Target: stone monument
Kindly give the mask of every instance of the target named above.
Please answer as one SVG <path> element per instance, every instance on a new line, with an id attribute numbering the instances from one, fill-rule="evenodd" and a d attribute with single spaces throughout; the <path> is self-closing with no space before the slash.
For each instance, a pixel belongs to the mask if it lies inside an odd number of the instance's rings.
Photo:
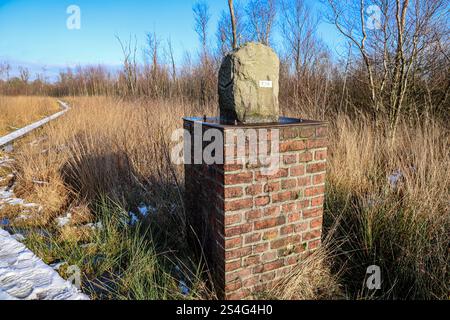
<path id="1" fill-rule="evenodd" d="M 236 121 L 240 123 L 258 123 L 277 122 L 279 114 L 278 91 L 279 93 L 279 60 L 275 52 L 269 47 L 259 43 L 250 42 L 235 50 L 226 55 L 219 70 L 219 81 L 218 85 L 220 116 L 223 123 L 233 123 Z"/>
<path id="2" fill-rule="evenodd" d="M 327 133 L 326 122 L 280 117 L 278 99 L 279 59 L 271 48 L 257 43 L 249 43 L 225 56 L 219 72 L 219 88 L 220 119 L 203 117 L 184 118 L 185 194 L 185 205 L 189 229 L 193 236 L 192 244 L 205 259 L 218 297 L 224 299 L 253 299 L 259 297 L 276 285 L 321 244 L 327 149 Z M 264 156 L 268 151 L 277 164 L 275 170 L 268 172 L 263 161 L 251 162 L 253 152 Z M 220 145 L 214 149 L 214 155 L 220 158 L 220 162 L 210 162 L 203 154 L 211 152 L 210 143 L 213 137 Z M 195 154 L 203 155 L 200 161 L 195 161 Z"/>

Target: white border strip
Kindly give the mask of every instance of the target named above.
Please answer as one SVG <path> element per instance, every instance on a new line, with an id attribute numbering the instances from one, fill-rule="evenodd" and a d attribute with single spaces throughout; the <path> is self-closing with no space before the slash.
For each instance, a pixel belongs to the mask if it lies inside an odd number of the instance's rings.
<path id="1" fill-rule="evenodd" d="M 57 100 L 63 110 L 56 113 L 50 116 L 33 123 L 15 131 L 2 137 L 0 137 L 0 147 L 8 144 L 15 140 L 25 135 L 35 129 L 42 126 L 50 121 L 55 119 L 67 112 L 67 111 L 70 107 L 64 102 L 60 100 Z"/>

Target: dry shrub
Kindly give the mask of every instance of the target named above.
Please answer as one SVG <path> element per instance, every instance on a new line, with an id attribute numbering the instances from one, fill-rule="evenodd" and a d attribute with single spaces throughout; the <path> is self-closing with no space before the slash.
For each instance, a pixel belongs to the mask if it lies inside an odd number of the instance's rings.
<path id="1" fill-rule="evenodd" d="M 65 205 L 69 195 L 69 191 L 65 185 L 63 180 L 58 171 L 61 166 L 64 159 L 56 152 L 49 150 L 41 150 L 42 146 L 33 144 L 23 143 L 19 152 L 15 155 L 16 159 L 15 167 L 17 168 L 16 173 L 17 185 L 15 189 L 16 196 L 24 198 L 28 202 L 32 202 L 41 205 L 43 209 L 35 219 L 41 225 L 48 224 L 54 217 L 58 215 Z"/>
<path id="2" fill-rule="evenodd" d="M 14 205 L 6 204 L 0 209 L 0 219 L 5 219 L 3 218 L 11 219 L 15 218 L 18 216 L 19 216 L 23 209 L 19 206 L 18 205 Z"/>

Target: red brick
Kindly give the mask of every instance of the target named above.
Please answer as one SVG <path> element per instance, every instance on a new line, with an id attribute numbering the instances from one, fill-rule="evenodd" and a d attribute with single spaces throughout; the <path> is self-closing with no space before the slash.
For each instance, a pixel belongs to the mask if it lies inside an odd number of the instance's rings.
<path id="1" fill-rule="evenodd" d="M 228 260 L 232 260 L 238 258 L 239 258 L 250 255 L 252 252 L 252 247 L 250 246 L 247 247 L 230 250 L 227 250 L 225 253 L 225 259 Z"/>
<path id="2" fill-rule="evenodd" d="M 316 150 L 315 152 L 314 159 L 317 160 L 325 160 L 327 156 L 327 150 Z"/>
<path id="3" fill-rule="evenodd" d="M 326 162 L 322 162 L 320 163 L 308 164 L 306 170 L 307 173 L 312 173 L 321 172 L 326 170 Z"/>
<path id="4" fill-rule="evenodd" d="M 262 236 L 261 233 L 253 233 L 246 236 L 245 235 L 244 243 L 246 244 L 250 244 L 255 242 L 259 242 L 260 241 Z"/>
<path id="5" fill-rule="evenodd" d="M 253 185 L 246 187 L 245 191 L 247 195 L 251 195 L 253 196 L 262 193 L 262 185 L 260 184 L 253 184 Z"/>
<path id="6" fill-rule="evenodd" d="M 311 250 L 315 249 L 320 245 L 321 241 L 321 239 L 316 239 L 318 240 L 313 240 L 308 242 L 308 249 Z"/>
<path id="7" fill-rule="evenodd" d="M 302 240 L 305 241 L 311 240 L 313 239 L 320 238 L 321 234 L 321 230 L 317 229 L 319 230 L 314 230 L 306 232 L 302 234 Z"/>
<path id="8" fill-rule="evenodd" d="M 260 221 L 256 221 L 254 225 L 254 226 L 256 230 L 265 229 L 277 226 L 282 224 L 285 223 L 285 217 L 283 216 L 278 216 L 280 217 L 265 219 Z"/>
<path id="9" fill-rule="evenodd" d="M 291 189 L 296 187 L 297 185 L 297 179 L 286 179 L 281 181 L 281 188 L 285 190 L 286 189 Z"/>
<path id="10" fill-rule="evenodd" d="M 324 196 L 317 196 L 319 197 L 315 197 L 311 199 L 311 206 L 314 207 L 318 206 L 322 206 L 324 202 Z"/>
<path id="11" fill-rule="evenodd" d="M 316 137 L 326 137 L 327 135 L 327 127 L 318 127 L 320 128 L 316 128 Z"/>
<path id="12" fill-rule="evenodd" d="M 257 244 L 253 246 L 253 252 L 254 254 L 259 253 L 261 253 L 267 250 L 268 248 L 268 243 L 260 243 L 262 244 Z"/>
<path id="13" fill-rule="evenodd" d="M 274 279 L 276 275 L 276 271 L 272 271 L 261 275 L 261 282 L 265 282 L 270 281 Z"/>
<path id="14" fill-rule="evenodd" d="M 302 128 L 299 132 L 299 136 L 305 138 L 309 138 L 315 135 L 315 129 L 310 127 L 311 128 Z"/>
<path id="15" fill-rule="evenodd" d="M 279 234 L 278 229 L 272 229 L 272 230 L 264 232 L 262 239 L 265 241 L 270 240 L 277 238 Z"/>
<path id="16" fill-rule="evenodd" d="M 308 140 L 307 143 L 307 148 L 310 149 L 315 148 L 319 148 L 326 147 L 327 145 L 327 140 L 325 139 L 315 139 L 313 140 Z"/>
<path id="17" fill-rule="evenodd" d="M 252 181 L 253 179 L 253 173 L 251 172 L 245 172 L 241 173 L 231 174 L 226 174 L 224 178 L 224 181 L 226 185 L 240 184 L 253 182 Z"/>
<path id="18" fill-rule="evenodd" d="M 266 252 L 261 255 L 261 261 L 264 262 L 269 262 L 275 260 L 278 256 L 277 252 L 275 251 L 269 251 L 271 252 Z"/>
<path id="19" fill-rule="evenodd" d="M 244 265 L 245 267 L 258 264 L 260 263 L 260 256 L 258 255 L 251 255 L 253 256 L 249 256 L 245 258 L 244 259 Z"/>
<path id="20" fill-rule="evenodd" d="M 224 164 L 223 166 L 223 170 L 227 172 L 230 171 L 237 171 L 243 169 L 243 165 L 238 163 L 234 163 L 230 164 Z"/>
<path id="21" fill-rule="evenodd" d="M 304 192 L 304 196 L 307 197 L 319 195 L 324 194 L 325 190 L 325 187 L 323 186 L 315 186 L 317 187 L 312 187 L 306 188 Z"/>
<path id="22" fill-rule="evenodd" d="M 240 213 L 236 214 L 225 214 L 225 216 L 224 220 L 225 226 L 232 225 L 241 222 L 242 216 L 242 214 Z"/>
<path id="23" fill-rule="evenodd" d="M 299 154 L 299 162 L 308 162 L 312 160 L 313 158 L 312 153 L 310 152 L 306 152 Z"/>
<path id="24" fill-rule="evenodd" d="M 244 194 L 243 193 L 242 187 L 229 187 L 224 189 L 224 194 L 225 198 L 233 198 L 240 197 Z"/>
<path id="25" fill-rule="evenodd" d="M 250 295 L 250 290 L 246 289 L 242 289 L 231 293 L 227 293 L 226 295 L 226 299 L 229 300 L 242 300 L 246 298 Z"/>
<path id="26" fill-rule="evenodd" d="M 310 221 L 310 228 L 313 229 L 317 228 L 322 226 L 322 221 L 323 221 L 322 217 L 318 217 L 320 218 L 315 218 Z"/>
<path id="27" fill-rule="evenodd" d="M 292 141 L 286 141 L 281 143 L 279 149 L 280 152 L 296 151 L 303 150 L 306 148 L 306 143 L 302 140 L 296 140 Z"/>
<path id="28" fill-rule="evenodd" d="M 253 277 L 246 279 L 242 282 L 242 286 L 246 288 L 252 287 L 258 283 L 259 281 L 259 276 L 253 276 Z"/>
<path id="29" fill-rule="evenodd" d="M 309 176 L 303 176 L 305 177 L 300 177 L 297 179 L 298 187 L 305 186 L 309 186 L 311 183 L 311 177 Z"/>
<path id="30" fill-rule="evenodd" d="M 268 193 L 271 192 L 276 192 L 280 190 L 281 188 L 280 182 L 279 181 L 277 182 L 269 182 L 264 185 L 264 192 Z"/>
<path id="31" fill-rule="evenodd" d="M 275 240 L 271 241 L 270 248 L 273 249 L 278 249 L 284 247 L 288 246 L 287 245 L 296 243 L 300 242 L 301 238 L 300 235 L 293 235 L 295 236 L 291 236 L 280 239 Z"/>
<path id="32" fill-rule="evenodd" d="M 301 254 L 305 252 L 307 247 L 307 243 L 301 243 L 301 244 L 296 246 L 294 250 L 296 254 Z"/>
<path id="33" fill-rule="evenodd" d="M 241 237 L 238 237 L 234 238 L 229 238 L 225 239 L 225 248 L 228 249 L 234 248 L 240 246 L 242 242 L 242 241 Z"/>
<path id="34" fill-rule="evenodd" d="M 303 199 L 305 200 L 298 201 L 297 204 L 297 210 L 299 211 L 305 208 L 308 208 L 310 205 L 310 200 L 308 199 Z"/>
<path id="35" fill-rule="evenodd" d="M 288 213 L 292 212 L 296 210 L 296 203 L 286 203 L 288 204 L 283 204 L 282 207 L 282 213 Z"/>
<path id="36" fill-rule="evenodd" d="M 274 203 L 281 202 L 289 200 L 291 200 L 292 196 L 292 192 L 290 191 L 285 191 L 285 192 L 274 194 L 272 196 L 272 202 Z"/>
<path id="37" fill-rule="evenodd" d="M 252 230 L 252 223 L 248 223 L 240 225 L 231 227 L 229 227 L 225 228 L 225 237 L 231 237 L 249 232 Z"/>
<path id="38" fill-rule="evenodd" d="M 237 151 L 236 153 L 237 148 L 235 144 L 231 145 L 226 145 L 224 149 L 225 149 L 224 151 L 227 158 L 231 158 L 233 154 L 233 158 L 237 156 Z"/>
<path id="39" fill-rule="evenodd" d="M 249 220 L 254 220 L 260 218 L 262 216 L 262 212 L 261 209 L 254 209 L 256 210 L 247 211 L 246 214 L 246 219 Z"/>
<path id="40" fill-rule="evenodd" d="M 294 166 L 290 167 L 289 171 L 289 175 L 292 177 L 304 175 L 305 173 L 305 165 L 301 164 L 302 165 Z"/>
<path id="41" fill-rule="evenodd" d="M 235 280 L 237 281 L 227 282 L 225 286 L 225 291 L 230 292 L 230 291 L 234 291 L 240 289 L 242 286 L 242 282 L 239 280 Z"/>
<path id="42" fill-rule="evenodd" d="M 266 216 L 276 216 L 280 214 L 280 207 L 278 206 L 270 206 L 272 207 L 265 208 L 263 212 L 263 215 Z"/>
<path id="43" fill-rule="evenodd" d="M 229 201 L 225 201 L 224 208 L 227 211 L 232 211 L 250 208 L 252 208 L 253 204 L 253 200 L 252 198 L 248 198 L 246 199 L 242 199 Z"/>
<path id="44" fill-rule="evenodd" d="M 267 205 L 270 201 L 270 198 L 267 196 L 261 196 L 256 198 L 255 199 L 255 205 L 258 206 L 263 206 Z"/>
<path id="45" fill-rule="evenodd" d="M 301 216 L 300 212 L 295 212 L 288 215 L 288 221 L 289 223 L 293 222 L 298 221 L 300 220 Z"/>
<path id="46" fill-rule="evenodd" d="M 264 264 L 263 267 L 263 272 L 266 272 L 274 270 L 279 268 L 283 266 L 284 266 L 284 260 L 282 259 L 280 259 L 278 260 Z"/>
<path id="47" fill-rule="evenodd" d="M 286 235 L 290 234 L 294 232 L 294 225 L 290 224 L 292 225 L 287 225 L 280 228 L 280 235 Z"/>
<path id="48" fill-rule="evenodd" d="M 291 154 L 293 155 L 284 155 L 283 158 L 283 163 L 287 165 L 288 164 L 292 164 L 297 162 L 297 155 L 295 154 Z"/>
<path id="49" fill-rule="evenodd" d="M 230 262 L 226 262 L 225 265 L 225 271 L 227 272 L 235 270 L 240 268 L 241 266 L 241 261 L 240 259 L 235 261 Z"/>
<path id="50" fill-rule="evenodd" d="M 226 282 L 230 282 L 242 279 L 247 277 L 251 275 L 251 269 L 249 268 L 245 268 L 237 271 L 231 272 L 225 274 L 225 280 Z"/>
<path id="51" fill-rule="evenodd" d="M 317 208 L 315 209 L 305 209 L 302 211 L 302 215 L 304 219 L 308 219 L 309 218 L 321 216 L 322 212 L 322 210 L 321 208 Z"/>
<path id="52" fill-rule="evenodd" d="M 299 137 L 299 133 L 298 128 L 294 127 L 290 128 L 283 128 L 281 131 L 281 135 L 280 135 L 282 139 L 291 139 Z"/>
<path id="53" fill-rule="evenodd" d="M 325 173 L 320 173 L 322 174 L 317 174 L 313 176 L 313 184 L 316 185 L 325 183 L 325 179 L 326 177 Z"/>
<path id="54" fill-rule="evenodd" d="M 308 230 L 309 225 L 308 222 L 304 222 L 297 224 L 295 227 L 295 232 L 297 233 L 302 232 Z"/>
<path id="55" fill-rule="evenodd" d="M 288 176 L 288 169 L 286 168 L 280 168 L 276 170 L 276 172 L 270 174 L 266 174 L 265 172 L 260 171 L 256 172 L 256 173 L 255 177 L 256 181 L 265 181 L 279 178 Z"/>

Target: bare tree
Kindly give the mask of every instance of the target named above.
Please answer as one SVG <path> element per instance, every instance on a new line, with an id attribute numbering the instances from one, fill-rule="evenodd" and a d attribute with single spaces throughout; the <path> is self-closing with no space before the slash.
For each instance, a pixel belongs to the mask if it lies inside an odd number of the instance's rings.
<path id="1" fill-rule="evenodd" d="M 154 72 L 155 74 L 159 64 L 159 52 L 160 42 L 161 42 L 158 38 L 155 31 L 152 33 L 147 33 L 146 38 L 146 42 L 147 46 L 145 50 L 145 55 L 147 59 L 146 60 L 150 63 L 148 63 L 151 67 L 153 74 Z"/>
<path id="2" fill-rule="evenodd" d="M 230 14 L 230 18 L 232 33 L 232 48 L 235 49 L 236 49 L 237 45 L 237 40 L 236 25 L 236 21 L 233 4 L 233 0 L 228 0 L 229 10 Z"/>
<path id="3" fill-rule="evenodd" d="M 319 21 L 319 17 L 312 14 L 310 8 L 305 5 L 305 0 L 281 0 L 281 18 L 280 24 L 283 37 L 285 42 L 286 50 L 292 59 L 297 77 L 300 77 L 302 70 L 312 65 L 318 52 L 318 40 L 315 35 Z"/>
<path id="4" fill-rule="evenodd" d="M 172 81 L 176 82 L 177 77 L 176 70 L 176 66 L 175 61 L 173 48 L 171 38 L 167 39 L 167 46 L 170 64 L 171 65 L 171 69 Z"/>
<path id="5" fill-rule="evenodd" d="M 218 21 L 216 34 L 217 44 L 217 48 L 220 56 L 224 56 L 229 51 L 233 50 L 233 30 L 231 14 L 230 10 L 223 10 L 220 16 Z M 235 24 L 236 42 L 236 47 L 240 47 L 241 45 L 249 40 L 248 31 L 247 25 L 245 19 L 245 11 L 241 1 L 233 2 L 233 11 Z"/>
<path id="6" fill-rule="evenodd" d="M 9 79 L 9 73 L 11 69 L 11 65 L 7 62 L 2 62 L 4 63 L 0 63 L 0 75 L 5 74 L 7 82 Z"/>
<path id="7" fill-rule="evenodd" d="M 19 67 L 19 73 L 21 81 L 25 84 L 27 84 L 28 83 L 30 74 L 28 69 L 23 67 Z"/>
<path id="8" fill-rule="evenodd" d="M 449 28 L 438 28 L 448 16 L 448 0 L 374 0 L 370 6 L 363 0 L 357 2 L 350 0 L 328 0 L 330 10 L 329 19 L 346 38 L 352 43 L 360 56 L 366 72 L 366 84 L 369 89 L 375 117 L 382 112 L 389 115 L 391 123 L 391 134 L 394 138 L 400 115 L 405 106 L 408 92 L 413 93 L 411 84 L 414 78 L 420 76 L 419 61 L 429 59 L 429 49 L 435 47 L 438 39 L 442 38 L 440 34 Z M 376 19 L 372 18 L 375 12 Z"/>
<path id="9" fill-rule="evenodd" d="M 207 3 L 203 1 L 199 1 L 193 6 L 193 10 L 195 22 L 194 28 L 199 37 L 200 42 L 201 46 L 200 63 L 200 100 L 202 105 L 208 101 L 208 89 L 207 91 L 208 83 L 208 77 L 212 74 L 211 69 L 211 60 L 210 58 L 207 44 L 208 40 L 208 35 L 207 31 L 210 18 L 209 7 Z"/>
<path id="10" fill-rule="evenodd" d="M 123 55 L 123 59 L 124 74 L 127 90 L 129 94 L 134 95 L 137 93 L 137 86 L 138 70 L 136 58 L 137 46 L 137 40 L 135 36 L 134 43 L 131 36 L 127 43 L 122 42 L 120 38 L 117 35 L 116 37 L 121 47 Z"/>
<path id="11" fill-rule="evenodd" d="M 250 0 L 246 8 L 249 31 L 253 40 L 260 42 L 264 44 L 269 45 L 275 22 L 276 14 L 276 0 Z"/>
<path id="12" fill-rule="evenodd" d="M 317 28 L 319 21 L 319 16 L 315 15 L 307 5 L 305 0 L 282 0 L 279 2 L 280 10 L 280 15 L 279 24 L 284 44 L 284 56 L 283 63 L 287 65 L 286 73 L 285 77 L 288 77 L 291 100 L 287 102 L 291 105 L 306 107 L 306 105 L 313 109 L 320 110 L 319 106 L 324 105 L 327 98 L 325 95 L 328 82 L 326 75 L 327 71 L 323 67 L 328 61 L 328 55 L 324 45 L 316 35 Z M 293 70 L 293 78 L 291 76 Z"/>
<path id="13" fill-rule="evenodd" d="M 211 16 L 209 12 L 209 5 L 204 1 L 199 1 L 194 4 L 193 9 L 195 24 L 194 28 L 199 37 L 202 49 L 202 54 L 206 56 L 207 50 L 207 43 L 208 39 L 207 34 L 208 24 Z"/>

